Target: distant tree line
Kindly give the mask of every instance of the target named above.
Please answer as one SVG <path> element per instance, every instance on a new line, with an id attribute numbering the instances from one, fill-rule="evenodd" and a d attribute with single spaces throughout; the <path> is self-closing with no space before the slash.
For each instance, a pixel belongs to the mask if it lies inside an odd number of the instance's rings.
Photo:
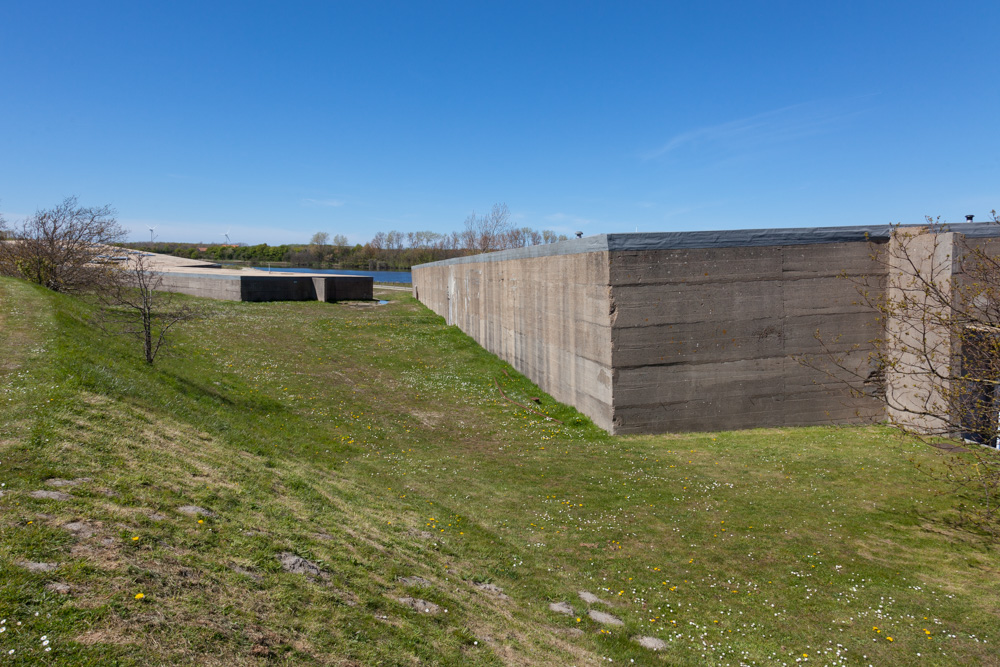
<path id="1" fill-rule="evenodd" d="M 316 232 L 308 244 L 289 244 L 279 245 L 213 244 L 144 242 L 127 244 L 131 247 L 155 252 L 211 261 L 236 261 L 261 264 L 282 262 L 297 266 L 328 266 L 347 269 L 378 270 L 408 270 L 414 265 L 462 256 L 549 243 L 566 240 L 567 236 L 548 230 L 538 231 L 528 227 L 517 228 L 512 224 L 510 212 L 506 204 L 495 204 L 487 214 L 480 216 L 473 213 L 466 219 L 462 230 L 444 234 L 430 231 L 402 232 L 393 230 L 388 232 L 378 231 L 368 243 L 350 245 L 344 235 Z"/>

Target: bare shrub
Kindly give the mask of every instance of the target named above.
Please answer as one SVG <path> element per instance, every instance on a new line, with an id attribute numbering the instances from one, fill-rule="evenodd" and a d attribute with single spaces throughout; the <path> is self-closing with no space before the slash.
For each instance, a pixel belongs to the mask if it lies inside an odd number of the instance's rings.
<path id="1" fill-rule="evenodd" d="M 944 446 L 953 453 L 938 470 L 923 469 L 952 483 L 961 515 L 995 536 L 1000 534 L 1000 454 L 995 450 L 1000 442 L 1000 239 L 990 235 L 983 237 L 959 233 L 937 220 L 928 219 L 927 227 L 894 227 L 889 243 L 872 243 L 872 256 L 881 270 L 877 274 L 856 280 L 861 302 L 876 311 L 878 325 L 877 336 L 845 353 L 827 355 L 856 396 L 874 396 L 884 403 L 889 424 L 934 444 L 943 437 L 963 442 Z M 868 364 L 857 365 L 857 351 L 868 348 Z M 1000 223 L 994 211 L 992 223 Z"/>
<path id="2" fill-rule="evenodd" d="M 176 324 L 192 318 L 195 313 L 191 308 L 175 305 L 173 293 L 162 291 L 162 276 L 151 268 L 149 258 L 145 253 L 129 251 L 125 260 L 109 269 L 105 288 L 97 293 L 101 306 L 98 324 L 105 331 L 112 334 L 125 335 L 136 339 L 141 345 L 146 363 L 152 364 L 163 346 L 168 343 L 168 334 Z"/>
<path id="3" fill-rule="evenodd" d="M 112 245 L 124 241 L 126 230 L 118 224 L 115 210 L 109 206 L 80 207 L 76 197 L 68 197 L 56 207 L 39 211 L 19 224 L 10 224 L 0 218 L 0 236 L 8 239 L 0 243 L 0 274 L 20 277 L 59 292 L 76 292 L 99 289 L 104 285 L 108 275 L 106 257 L 116 252 Z"/>

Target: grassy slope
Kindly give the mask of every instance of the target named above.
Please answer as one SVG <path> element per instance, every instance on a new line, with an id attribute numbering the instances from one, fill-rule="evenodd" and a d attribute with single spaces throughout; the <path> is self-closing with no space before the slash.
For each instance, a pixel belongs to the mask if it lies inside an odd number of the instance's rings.
<path id="1" fill-rule="evenodd" d="M 983 664 L 993 660 L 1000 624 L 996 550 L 950 525 L 945 488 L 915 471 L 911 458 L 933 466 L 942 455 L 878 428 L 817 428 L 611 439 L 571 409 L 559 405 L 406 296 L 392 295 L 386 307 L 309 303 L 248 304 L 201 301 L 207 316 L 179 332 L 175 353 L 148 369 L 127 341 L 107 339 L 86 325 L 86 305 L 9 280 L 0 281 L 0 518 L 0 663 L 33 664 L 42 656 L 62 664 L 199 662 L 209 664 L 596 664 L 602 661 L 677 664 L 792 663 L 804 656 L 824 664 Z M 609 603 L 592 606 L 621 616 L 624 628 L 603 626 L 588 618 L 580 590 L 592 591 Z M 321 579 L 282 571 L 277 554 L 292 552 L 322 566 Z M 67 502 L 29 497 L 51 478 L 91 480 L 58 489 L 73 495 Z M 522 404 L 534 396 L 563 426 L 517 408 L 499 397 L 493 379 Z M 669 649 L 654 654 L 629 640 L 640 633 L 667 640 Z M 440 614 L 421 614 L 398 602 L 412 596 L 441 605 Z M 215 514 L 202 520 L 176 511 L 185 504 L 208 508 Z M 16 562 L 57 562 L 55 571 L 34 574 Z M 577 613 L 567 617 L 547 610 L 551 601 L 568 601 Z M 501 587 L 510 599 L 476 588 L 485 581 Z M 89 537 L 64 528 L 74 521 L 88 524 Z M 71 585 L 69 595 L 47 589 L 53 581 Z M 417 575 L 429 584 L 399 581 Z"/>

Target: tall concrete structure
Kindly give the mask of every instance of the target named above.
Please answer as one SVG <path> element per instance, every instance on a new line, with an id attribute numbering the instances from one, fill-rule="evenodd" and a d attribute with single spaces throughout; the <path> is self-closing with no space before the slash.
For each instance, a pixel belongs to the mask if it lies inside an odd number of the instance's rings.
<path id="1" fill-rule="evenodd" d="M 871 397 L 850 397 L 833 366 L 818 368 L 832 351 L 855 374 L 876 376 L 878 369 L 870 368 L 868 341 L 881 334 L 875 313 L 860 303 L 854 278 L 884 285 L 887 268 L 872 257 L 872 245 L 889 242 L 891 226 L 642 234 L 612 234 L 438 262 L 413 267 L 414 296 L 519 370 L 558 400 L 573 405 L 611 433 L 639 433 L 855 422 L 884 415 L 883 403 Z M 971 233 L 983 233 L 984 225 L 955 225 Z"/>

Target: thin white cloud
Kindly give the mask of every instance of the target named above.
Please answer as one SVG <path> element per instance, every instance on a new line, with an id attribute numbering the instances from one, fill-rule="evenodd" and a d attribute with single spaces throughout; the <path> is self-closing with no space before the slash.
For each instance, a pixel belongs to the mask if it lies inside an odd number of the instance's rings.
<path id="1" fill-rule="evenodd" d="M 719 124 L 697 128 L 676 134 L 659 147 L 642 155 L 646 160 L 658 158 L 688 148 L 734 150 L 743 150 L 793 141 L 831 131 L 845 120 L 860 114 L 861 110 L 846 110 L 851 101 L 832 103 L 809 102 L 787 106 L 751 116 Z"/>
<path id="2" fill-rule="evenodd" d="M 336 199 L 323 199 L 305 198 L 301 200 L 302 205 L 325 207 L 339 207 L 345 204 L 344 200 Z"/>

